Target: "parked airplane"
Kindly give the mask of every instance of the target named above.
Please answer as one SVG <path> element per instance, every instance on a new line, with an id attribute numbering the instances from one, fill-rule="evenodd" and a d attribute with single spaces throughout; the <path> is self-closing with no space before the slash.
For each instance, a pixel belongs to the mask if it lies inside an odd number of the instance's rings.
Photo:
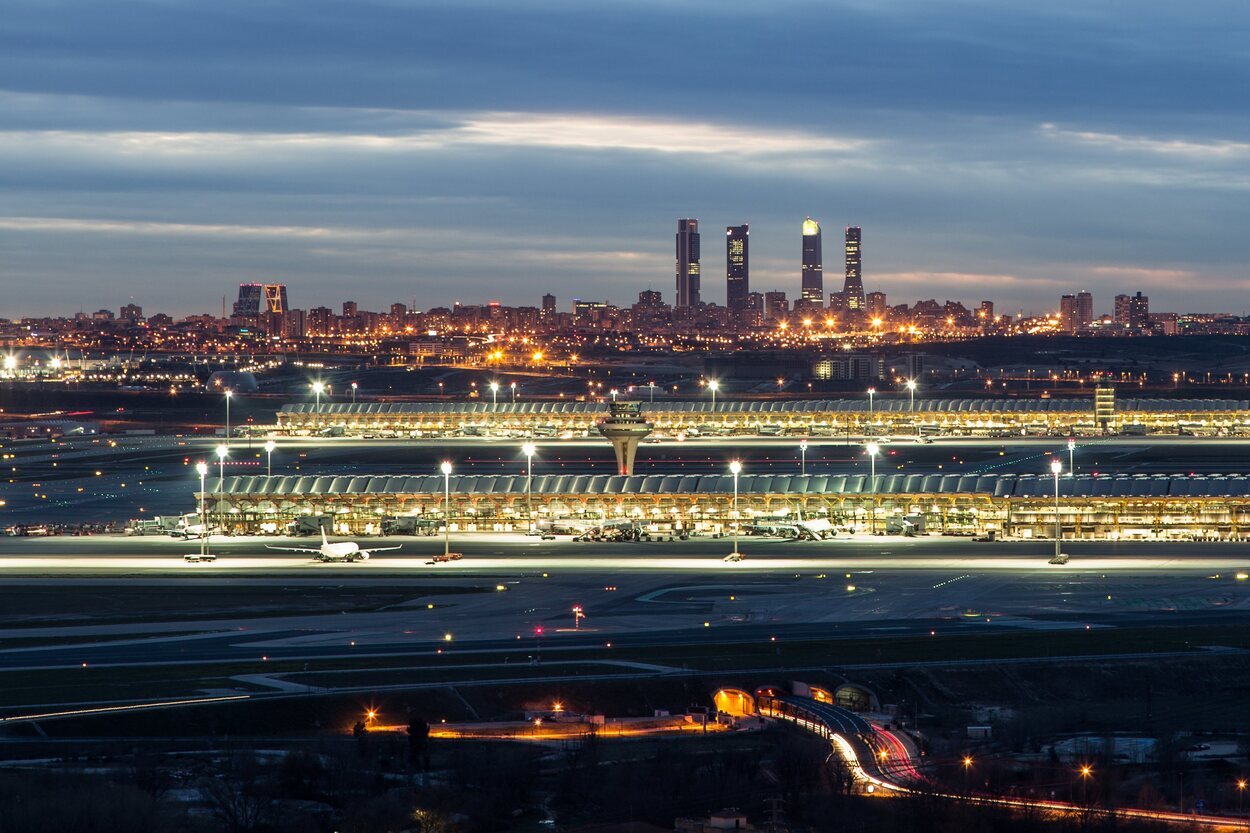
<path id="1" fill-rule="evenodd" d="M 789 520 L 783 521 L 771 520 L 756 522 L 747 527 L 747 534 L 773 536 L 801 540 L 821 540 L 834 537 L 836 531 L 827 519 L 819 518 L 808 520 Z"/>
<path id="2" fill-rule="evenodd" d="M 370 554 L 375 552 L 401 549 L 402 545 L 361 549 L 357 543 L 353 542 L 329 543 L 323 526 L 321 528 L 322 544 L 319 548 L 266 546 L 270 549 L 314 554 L 315 560 L 325 562 L 354 562 L 368 560 Z"/>

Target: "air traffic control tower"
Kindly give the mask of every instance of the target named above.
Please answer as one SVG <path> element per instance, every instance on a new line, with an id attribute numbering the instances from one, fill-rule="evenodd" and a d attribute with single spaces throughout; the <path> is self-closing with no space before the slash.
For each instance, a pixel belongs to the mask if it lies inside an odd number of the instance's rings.
<path id="1" fill-rule="evenodd" d="M 641 403 L 633 402 L 610 402 L 610 415 L 598 423 L 599 432 L 611 442 L 614 449 L 618 466 L 618 473 L 622 475 L 632 475 L 637 447 L 642 440 L 652 432 L 653 426 L 644 420 L 641 413 Z"/>

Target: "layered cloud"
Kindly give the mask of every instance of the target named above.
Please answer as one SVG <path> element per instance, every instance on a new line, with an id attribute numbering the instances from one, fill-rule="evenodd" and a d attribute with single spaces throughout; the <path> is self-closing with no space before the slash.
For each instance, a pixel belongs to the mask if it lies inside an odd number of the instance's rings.
<path id="1" fill-rule="evenodd" d="M 1200 16 L 1155 0 L 1127 5 L 1059 1 L 1041 8 L 958 0 L 950 3 L 644 2 L 620 6 L 566 2 L 352 3 L 223 0 L 215 4 L 17 0 L 0 29 L 0 283 L 24 289 L 0 295 L 0 316 L 61 311 L 68 298 L 95 308 L 133 294 L 149 307 L 184 313 L 214 307 L 231 283 L 260 276 L 288 281 L 297 306 L 337 302 L 348 286 L 363 306 L 381 308 L 396 298 L 440 305 L 453 284 L 461 298 L 533 303 L 544 290 L 629 303 L 641 288 L 671 290 L 674 219 L 693 215 L 704 222 L 704 297 L 723 299 L 721 227 L 750 222 L 753 289 L 798 291 L 799 223 L 810 214 L 825 225 L 826 291 L 839 287 L 841 226 L 864 226 L 865 283 L 899 301 L 928 297 L 994 298 L 1007 308 L 1052 309 L 1060 292 L 1091 288 L 1100 312 L 1115 292 L 1151 289 L 1153 308 L 1238 308 L 1250 253 L 1244 234 L 1250 185 L 1250 73 L 1238 33 L 1250 24 L 1250 9 L 1216 0 Z"/>

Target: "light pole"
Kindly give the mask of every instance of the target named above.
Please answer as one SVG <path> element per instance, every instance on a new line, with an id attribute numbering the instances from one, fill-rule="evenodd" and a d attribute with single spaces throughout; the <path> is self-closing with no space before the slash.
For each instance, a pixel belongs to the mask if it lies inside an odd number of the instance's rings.
<path id="1" fill-rule="evenodd" d="M 871 497 L 870 520 L 870 534 L 875 536 L 876 494 L 875 469 L 875 459 L 879 451 L 879 445 L 875 442 L 869 442 L 866 446 L 866 450 L 870 458 L 870 479 Z"/>
<path id="2" fill-rule="evenodd" d="M 1239 816 L 1243 815 L 1243 808 L 1244 794 L 1248 783 L 1246 779 L 1239 779 L 1236 783 L 1236 787 L 1238 791 L 1238 814 Z"/>
<path id="3" fill-rule="evenodd" d="M 201 558 L 207 554 L 207 546 L 208 530 L 206 514 L 206 504 L 205 479 L 209 468 L 205 462 L 201 461 L 196 464 L 196 470 L 200 479 L 200 491 L 199 512 L 201 524 L 201 546 L 200 548 Z"/>
<path id="4" fill-rule="evenodd" d="M 221 517 L 220 507 L 222 499 L 222 494 L 224 486 L 224 464 L 229 452 L 227 445 L 222 444 L 217 446 L 216 453 L 219 459 L 219 481 L 217 490 L 219 506 L 219 521 L 223 527 L 223 533 L 225 528 L 224 521 L 224 517 Z"/>
<path id="5" fill-rule="evenodd" d="M 445 556 L 450 555 L 449 537 L 450 525 L 450 475 L 452 471 L 452 464 L 448 461 L 441 462 L 440 470 L 444 476 L 445 484 L 444 526 L 445 530 Z"/>
<path id="6" fill-rule="evenodd" d="M 267 455 L 267 477 L 272 477 L 272 454 L 276 447 L 276 443 L 272 440 L 270 440 L 265 443 L 264 449 Z"/>
<path id="7" fill-rule="evenodd" d="M 1074 452 L 1076 445 L 1075 439 L 1070 437 L 1067 441 L 1067 447 L 1069 454 L 1069 477 L 1075 477 L 1074 458 Z"/>
<path id="8" fill-rule="evenodd" d="M 612 400 L 614 404 L 615 403 L 619 394 L 618 389 L 614 388 L 609 391 Z"/>
<path id="9" fill-rule="evenodd" d="M 230 424 L 230 405 L 233 394 L 232 390 L 228 389 L 224 390 L 225 402 L 225 442 L 228 447 L 231 435 Z"/>
<path id="10" fill-rule="evenodd" d="M 909 411 L 914 412 L 914 396 L 917 386 L 915 380 L 908 380 L 906 383 L 906 387 L 909 392 Z"/>
<path id="11" fill-rule="evenodd" d="M 311 387 L 315 395 L 315 414 L 316 416 L 315 423 L 319 428 L 320 418 L 320 403 L 321 395 L 325 390 L 325 384 L 317 380 L 317 382 L 312 383 Z"/>
<path id="12" fill-rule="evenodd" d="M 500 387 L 498 381 L 491 381 L 488 386 L 492 394 L 492 406 L 495 406 L 497 403 L 497 393 Z"/>
<path id="13" fill-rule="evenodd" d="M 352 382 L 350 386 L 352 395 L 352 404 L 356 404 L 356 395 L 358 387 L 358 382 Z"/>
<path id="14" fill-rule="evenodd" d="M 1060 556 L 1060 541 L 1061 533 L 1060 516 L 1059 493 L 1059 480 L 1062 469 L 1062 463 L 1057 459 L 1051 460 L 1051 470 L 1054 476 L 1055 498 L 1055 557 L 1057 561 Z"/>
<path id="15" fill-rule="evenodd" d="M 654 381 L 650 381 L 647 386 L 649 387 L 650 396 L 649 400 L 652 404 L 654 401 L 654 391 L 656 386 Z"/>
<path id="16" fill-rule="evenodd" d="M 868 425 L 871 426 L 874 419 L 874 403 L 873 398 L 876 392 L 875 387 L 869 387 L 867 391 L 869 403 L 869 414 Z M 868 433 L 866 429 L 865 433 Z"/>
<path id="17" fill-rule="evenodd" d="M 510 383 L 510 385 L 512 402 L 515 403 L 516 399 L 517 389 L 517 383 L 514 381 Z"/>
<path id="18" fill-rule="evenodd" d="M 534 532 L 535 526 L 532 502 L 532 461 L 536 451 L 536 445 L 532 442 L 528 442 L 522 445 L 522 450 L 527 459 L 527 470 L 526 489 L 528 522 L 529 530 Z"/>
<path id="19" fill-rule="evenodd" d="M 808 442 L 806 438 L 800 441 L 801 463 L 801 475 L 806 476 L 806 454 L 808 446 Z"/>
<path id="20" fill-rule="evenodd" d="M 716 380 L 712 380 L 708 382 L 708 387 L 711 392 L 713 409 L 715 407 L 716 399 L 716 394 L 719 388 L 719 382 Z"/>
<path id="21" fill-rule="evenodd" d="M 734 519 L 734 532 L 733 541 L 734 547 L 733 552 L 734 556 L 739 556 L 739 546 L 740 524 L 738 520 L 738 492 L 739 476 L 742 470 L 741 461 L 735 460 L 730 463 L 730 470 L 733 476 L 734 489 L 732 506 Z"/>

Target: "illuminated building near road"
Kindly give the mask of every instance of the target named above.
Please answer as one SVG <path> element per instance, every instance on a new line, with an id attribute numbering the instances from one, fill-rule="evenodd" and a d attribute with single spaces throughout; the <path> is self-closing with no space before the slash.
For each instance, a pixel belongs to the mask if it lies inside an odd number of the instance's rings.
<path id="1" fill-rule="evenodd" d="M 850 226 L 845 229 L 845 276 L 843 293 L 848 311 L 861 312 L 866 308 L 862 274 L 861 227 Z"/>
<path id="2" fill-rule="evenodd" d="M 819 223 L 808 216 L 802 224 L 802 260 L 801 283 L 801 300 L 823 305 L 824 301 L 821 229 Z"/>
<path id="3" fill-rule="evenodd" d="M 741 313 L 747 309 L 749 290 L 749 225 L 727 227 L 726 250 L 727 307 L 733 313 Z"/>
<path id="4" fill-rule="evenodd" d="M 700 302 L 700 238 L 697 219 L 679 219 L 676 237 L 676 307 L 688 307 L 697 306 Z"/>

